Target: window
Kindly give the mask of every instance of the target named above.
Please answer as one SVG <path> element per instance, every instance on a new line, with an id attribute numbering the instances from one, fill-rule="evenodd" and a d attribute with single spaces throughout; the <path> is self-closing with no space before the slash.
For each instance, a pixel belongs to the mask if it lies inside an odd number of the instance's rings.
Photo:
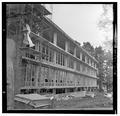
<path id="1" fill-rule="evenodd" d="M 45 82 L 48 82 L 48 79 L 45 79 Z"/>
<path id="2" fill-rule="evenodd" d="M 36 42 L 35 45 L 35 50 L 37 51 L 41 51 L 41 44 L 40 46 L 41 43 L 40 42 Z"/>
<path id="3" fill-rule="evenodd" d="M 91 65 L 91 60 L 89 58 L 89 65 Z"/>
<path id="4" fill-rule="evenodd" d="M 88 74 L 90 74 L 90 69 L 88 67 L 87 70 Z"/>
<path id="5" fill-rule="evenodd" d="M 31 68 L 33 69 L 31 70 L 32 76 L 31 78 L 32 82 L 32 86 L 35 86 L 35 66 L 33 64 Z"/>
<path id="6" fill-rule="evenodd" d="M 86 67 L 86 73 L 88 73 L 88 67 Z"/>
<path id="7" fill-rule="evenodd" d="M 29 58 L 29 54 L 30 53 L 26 52 L 25 56 Z"/>
<path id="8" fill-rule="evenodd" d="M 26 51 L 26 55 L 25 56 L 32 59 L 35 59 L 35 55 L 31 54 L 27 52 Z"/>
<path id="9" fill-rule="evenodd" d="M 35 81 L 36 77 L 35 72 L 36 74 L 36 65 L 30 64 L 26 64 L 25 71 L 26 71 L 25 74 L 25 81 L 24 79 L 25 83 L 25 86 L 35 86 Z"/>
<path id="10" fill-rule="evenodd" d="M 92 60 L 92 66 L 94 66 L 94 62 Z"/>
<path id="11" fill-rule="evenodd" d="M 42 49 L 42 59 L 45 59 L 45 46 L 43 46 Z"/>
<path id="12" fill-rule="evenodd" d="M 51 49 L 49 49 L 49 61 L 52 62 L 53 62 L 54 56 L 54 51 Z"/>
<path id="13" fill-rule="evenodd" d="M 96 71 L 94 72 L 95 74 L 94 75 L 96 76 Z"/>
<path id="14" fill-rule="evenodd" d="M 38 47 L 39 45 L 38 50 L 41 51 L 41 44 L 39 42 L 39 44 Z"/>
<path id="15" fill-rule="evenodd" d="M 58 64 L 58 53 L 56 51 L 56 64 Z"/>
<path id="16" fill-rule="evenodd" d="M 84 74 L 85 70 L 85 66 L 82 66 L 82 71 Z"/>
<path id="17" fill-rule="evenodd" d="M 41 67 L 39 65 L 38 69 L 39 67 L 38 72 L 39 70 L 38 75 L 38 86 L 40 86 L 41 80 Z"/>
<path id="18" fill-rule="evenodd" d="M 82 61 L 85 62 L 85 56 L 86 55 L 82 54 Z"/>
<path id="19" fill-rule="evenodd" d="M 74 60 L 70 58 L 68 60 L 68 67 L 73 69 L 74 67 Z"/>
<path id="20" fill-rule="evenodd" d="M 65 66 L 65 56 L 63 54 L 63 66 Z"/>
<path id="21" fill-rule="evenodd" d="M 35 50 L 35 46 L 31 47 L 31 48 Z"/>
<path id="22" fill-rule="evenodd" d="M 87 62 L 89 65 L 89 58 L 87 56 Z"/>
<path id="23" fill-rule="evenodd" d="M 76 57 L 80 59 L 80 52 L 76 47 Z"/>
<path id="24" fill-rule="evenodd" d="M 30 53 L 30 58 L 33 59 L 35 59 L 35 56 L 31 54 Z"/>
<path id="25" fill-rule="evenodd" d="M 80 63 L 77 62 L 76 67 L 77 71 L 80 71 Z"/>
<path id="26" fill-rule="evenodd" d="M 87 67 L 85 65 L 85 74 L 87 71 Z"/>
<path id="27" fill-rule="evenodd" d="M 57 41 L 57 46 L 58 46 L 64 50 L 65 50 L 65 41 L 62 36 L 61 38 L 58 34 L 57 38 L 58 36 Z"/>
<path id="28" fill-rule="evenodd" d="M 97 68 L 97 64 L 95 62 L 95 68 Z"/>
<path id="29" fill-rule="evenodd" d="M 73 55 L 74 55 L 74 45 L 71 43 L 69 43 L 68 52 Z"/>
<path id="30" fill-rule="evenodd" d="M 44 31 L 42 36 L 47 40 L 53 43 L 53 33 L 49 31 Z"/>
<path id="31" fill-rule="evenodd" d="M 92 65 L 92 59 L 91 61 L 91 67 Z"/>
<path id="32" fill-rule="evenodd" d="M 63 66 L 65 65 L 65 57 L 62 53 L 56 52 L 56 64 L 59 64 Z"/>
<path id="33" fill-rule="evenodd" d="M 46 59 L 48 62 L 48 47 L 46 45 Z"/>
<path id="34" fill-rule="evenodd" d="M 36 55 L 35 58 L 36 60 L 40 61 L 41 59 L 39 58 L 42 58 L 38 55 Z"/>
<path id="35" fill-rule="evenodd" d="M 48 60 L 48 46 L 44 45 L 43 44 L 42 51 L 42 59 L 46 60 L 47 62 Z"/>
<path id="36" fill-rule="evenodd" d="M 94 68 L 96 68 L 96 65 L 94 61 Z"/>
<path id="37" fill-rule="evenodd" d="M 60 62 L 60 53 L 58 53 L 58 64 L 62 64 Z"/>
<path id="38" fill-rule="evenodd" d="M 62 66 L 63 61 L 62 63 L 63 59 L 63 55 L 61 54 L 60 54 L 60 63 Z"/>

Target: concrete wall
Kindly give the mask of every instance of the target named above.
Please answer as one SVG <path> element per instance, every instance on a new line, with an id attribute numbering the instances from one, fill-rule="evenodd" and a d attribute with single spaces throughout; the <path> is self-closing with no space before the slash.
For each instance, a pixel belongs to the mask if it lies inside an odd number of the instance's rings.
<path id="1" fill-rule="evenodd" d="M 8 40 L 7 38 L 7 108 L 8 110 L 13 109 L 14 101 L 13 103 L 14 91 L 14 68 L 13 64 L 15 55 L 15 44 L 14 40 L 13 40 L 9 38 Z"/>
<path id="2" fill-rule="evenodd" d="M 15 65 L 14 71 L 15 69 L 15 79 L 14 83 L 15 87 L 15 92 L 14 90 L 15 94 L 17 94 L 21 91 L 19 90 L 21 86 L 22 87 L 24 84 L 24 70 L 23 72 L 24 68 L 22 62 L 22 55 L 23 51 L 19 48 L 22 47 L 23 43 L 23 37 L 21 33 L 21 35 L 17 35 L 17 36 L 13 38 L 16 40 L 16 59 L 14 65 L 15 63 L 14 67 Z"/>
<path id="3" fill-rule="evenodd" d="M 24 68 L 23 66 L 21 56 L 22 58 L 22 52 L 20 48 L 20 46 L 21 48 L 23 44 L 22 40 L 23 42 L 23 38 L 22 33 L 21 35 L 17 35 L 10 38 L 7 38 L 7 80 L 9 84 L 10 82 L 10 86 L 13 86 L 11 87 L 14 92 L 14 94 L 15 94 L 19 93 L 19 89 L 22 85 L 23 87 L 24 81 L 24 76 L 23 71 L 24 73 L 23 69 L 24 71 L 23 67 Z"/>

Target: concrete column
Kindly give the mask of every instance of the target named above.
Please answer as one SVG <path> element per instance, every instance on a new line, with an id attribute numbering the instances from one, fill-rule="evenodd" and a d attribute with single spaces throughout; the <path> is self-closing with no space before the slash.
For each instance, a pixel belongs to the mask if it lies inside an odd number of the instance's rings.
<path id="1" fill-rule="evenodd" d="M 80 56 L 79 56 L 81 60 L 81 51 L 80 53 Z"/>
<path id="2" fill-rule="evenodd" d="M 78 62 L 74 61 L 74 68 L 76 71 L 76 63 Z"/>
<path id="3" fill-rule="evenodd" d="M 54 51 L 54 60 L 53 60 L 56 65 L 56 51 Z"/>
<path id="4" fill-rule="evenodd" d="M 14 61 L 16 53 L 16 49 L 14 40 L 10 39 L 7 38 L 7 69 L 6 67 L 7 71 L 7 79 L 6 77 L 7 85 L 7 110 L 11 110 L 14 109 L 14 94 L 16 90 L 17 89 L 14 89 L 14 87 L 18 87 L 17 88 L 18 91 L 19 83 L 20 82 L 16 83 L 15 84 L 16 81 L 14 80 L 18 80 L 14 77 L 15 75 L 14 67 L 15 69 L 16 67 L 15 68 L 14 65 L 15 59 Z"/>
<path id="5" fill-rule="evenodd" d="M 95 64 L 95 69 L 96 67 L 96 62 Z"/>
<path id="6" fill-rule="evenodd" d="M 53 88 L 53 94 L 56 94 L 56 90 L 57 89 Z"/>
<path id="7" fill-rule="evenodd" d="M 93 68 L 94 66 L 94 60 L 93 62 Z"/>
<path id="8" fill-rule="evenodd" d="M 68 58 L 66 55 L 65 60 L 65 65 L 67 68 L 67 64 Z"/>
<path id="9" fill-rule="evenodd" d="M 91 63 L 91 66 L 93 66 L 93 60 Z"/>
<path id="10" fill-rule="evenodd" d="M 39 66 L 37 66 L 36 69 L 36 88 L 38 85 L 38 80 L 39 76 L 38 78 L 39 74 Z"/>
<path id="11" fill-rule="evenodd" d="M 73 92 L 77 92 L 78 88 L 76 87 L 75 86 L 75 91 Z"/>
<path id="12" fill-rule="evenodd" d="M 89 64 L 91 67 L 91 59 L 89 59 Z"/>
<path id="13" fill-rule="evenodd" d="M 53 41 L 56 46 L 57 44 L 57 33 L 55 32 L 54 34 Z"/>
<path id="14" fill-rule="evenodd" d="M 68 52 L 68 50 L 69 44 L 67 40 L 65 43 L 65 51 Z"/>
<path id="15" fill-rule="evenodd" d="M 92 65 L 94 68 L 94 61 L 92 61 Z"/>
<path id="16" fill-rule="evenodd" d="M 67 93 L 67 88 L 65 88 L 65 93 Z"/>
<path id="17" fill-rule="evenodd" d="M 87 63 L 87 56 L 85 56 L 85 63 Z"/>
<path id="18" fill-rule="evenodd" d="M 76 46 L 74 49 L 74 55 L 76 58 Z"/>
<path id="19" fill-rule="evenodd" d="M 80 54 L 80 58 L 82 61 L 82 51 Z"/>

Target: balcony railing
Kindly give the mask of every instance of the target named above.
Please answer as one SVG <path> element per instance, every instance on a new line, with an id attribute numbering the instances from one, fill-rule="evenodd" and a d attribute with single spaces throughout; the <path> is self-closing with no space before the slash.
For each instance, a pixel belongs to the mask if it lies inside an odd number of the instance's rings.
<path id="1" fill-rule="evenodd" d="M 24 59 L 35 63 L 38 64 L 42 63 L 48 65 L 61 68 L 67 70 L 69 70 L 73 72 L 74 70 L 74 72 L 82 74 L 88 76 L 86 75 L 90 76 L 94 76 L 93 74 L 89 75 L 91 74 L 87 74 L 87 72 L 84 72 L 78 71 L 74 69 L 72 69 L 68 67 L 66 69 L 66 66 L 60 66 L 62 65 L 58 66 L 56 63 L 56 66 L 54 61 L 50 62 L 49 60 L 49 56 L 44 53 L 41 52 L 29 47 L 22 47 L 20 48 L 23 52 L 22 55 L 23 53 L 22 59 Z"/>

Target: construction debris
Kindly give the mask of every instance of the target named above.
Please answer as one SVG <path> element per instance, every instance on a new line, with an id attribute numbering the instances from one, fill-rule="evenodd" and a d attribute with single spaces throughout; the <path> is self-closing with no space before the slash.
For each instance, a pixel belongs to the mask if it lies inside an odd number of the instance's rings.
<path id="1" fill-rule="evenodd" d="M 51 98 L 47 97 L 37 94 L 17 94 L 14 99 L 15 103 L 15 108 L 18 108 L 18 105 L 19 104 L 22 104 L 20 105 L 19 106 L 20 109 L 21 107 L 23 109 L 27 107 L 27 108 L 34 109 L 43 107 L 48 106 L 48 108 L 51 104 L 50 99 Z"/>

